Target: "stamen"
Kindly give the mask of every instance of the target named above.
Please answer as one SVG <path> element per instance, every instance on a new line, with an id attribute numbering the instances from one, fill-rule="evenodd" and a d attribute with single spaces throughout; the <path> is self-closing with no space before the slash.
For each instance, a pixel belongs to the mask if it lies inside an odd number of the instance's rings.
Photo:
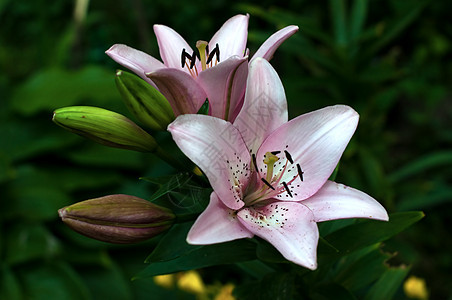
<path id="1" fill-rule="evenodd" d="M 206 63 L 208 64 L 211 63 L 212 60 L 216 53 L 215 50 L 215 48 L 209 55 Z"/>
<path id="2" fill-rule="evenodd" d="M 274 151 L 272 152 L 271 153 L 271 154 L 276 155 L 282 152 L 280 151 Z"/>
<path id="3" fill-rule="evenodd" d="M 196 77 L 197 76 L 197 72 L 195 64 L 196 60 L 196 56 L 194 51 L 192 55 L 190 55 L 186 52 L 185 48 L 183 48 L 181 56 L 181 66 L 182 68 L 187 67 L 187 68 L 189 72 L 192 77 Z M 190 66 L 187 62 L 187 58 L 189 62 L 190 60 Z M 193 67 L 195 67 L 196 75 L 195 72 L 193 70 Z"/>
<path id="4" fill-rule="evenodd" d="M 282 182 L 283 185 L 290 197 L 293 198 L 293 197 L 290 191 L 288 186 L 287 186 L 286 182 Z"/>
<path id="5" fill-rule="evenodd" d="M 252 154 L 252 161 L 254 166 L 257 173 L 259 173 L 256 161 L 256 157 L 255 154 Z"/>
<path id="6" fill-rule="evenodd" d="M 301 168 L 299 164 L 297 164 L 298 175 L 299 175 L 301 181 L 303 181 L 303 175 L 304 173 Z"/>
<path id="7" fill-rule="evenodd" d="M 185 54 L 186 56 L 185 48 L 183 48 L 181 56 L 181 66 L 183 69 L 186 63 L 186 58 Z"/>
<path id="8" fill-rule="evenodd" d="M 293 160 L 290 154 L 285 149 L 284 152 L 286 156 L 286 157 L 289 161 L 292 165 L 293 164 Z"/>
<path id="9" fill-rule="evenodd" d="M 208 50 L 208 46 L 206 49 L 208 54 L 208 58 L 206 63 L 208 64 L 212 62 L 213 57 L 216 56 L 216 59 L 218 63 L 219 61 L 219 47 L 218 43 L 217 43 L 214 49 L 210 52 Z"/>
<path id="10" fill-rule="evenodd" d="M 267 185 L 267 186 L 273 190 L 275 190 L 275 189 L 268 181 L 263 178 L 260 179 Z"/>
<path id="11" fill-rule="evenodd" d="M 191 70 L 195 65 L 196 58 L 195 51 L 193 51 L 193 53 L 191 57 L 191 61 L 190 68 Z"/>
<path id="12" fill-rule="evenodd" d="M 217 61 L 215 62 L 219 63 L 220 61 L 220 51 L 218 43 L 217 43 L 215 48 Z"/>

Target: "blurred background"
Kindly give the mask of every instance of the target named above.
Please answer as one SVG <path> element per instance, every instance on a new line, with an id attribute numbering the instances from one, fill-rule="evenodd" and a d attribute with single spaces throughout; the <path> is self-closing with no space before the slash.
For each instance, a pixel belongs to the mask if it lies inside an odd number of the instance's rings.
<path id="1" fill-rule="evenodd" d="M 53 109 L 71 105 L 98 106 L 121 113 L 133 119 L 123 104 L 114 82 L 115 70 L 120 67 L 103 53 L 114 43 L 123 43 L 159 58 L 157 43 L 151 26 L 156 23 L 165 24 L 176 30 L 193 46 L 197 40 L 208 40 L 229 17 L 239 13 L 250 13 L 248 46 L 252 55 L 270 34 L 287 25 L 296 24 L 301 30 L 282 45 L 272 61 L 285 86 L 291 117 L 322 107 L 341 103 L 351 106 L 361 114 L 360 124 L 342 159 L 337 181 L 362 190 L 376 198 L 391 212 L 422 210 L 427 216 L 408 230 L 385 243 L 384 250 L 398 253 L 387 263 L 412 266 L 410 274 L 425 279 L 431 299 L 452 299 L 452 245 L 450 216 L 452 211 L 452 92 L 452 24 L 450 20 L 451 1 L 350 0 L 312 1 L 290 1 L 250 0 L 239 4 L 224 0 L 200 1 L 130 0 L 110 1 L 23 1 L 1 0 L 0 6 L 0 299 L 140 299 L 177 294 L 180 299 L 192 299 L 196 295 L 161 288 L 151 279 L 129 280 L 144 267 L 144 261 L 155 244 L 153 240 L 133 246 L 113 246 L 91 240 L 74 233 L 58 220 L 57 209 L 75 202 L 114 193 L 124 193 L 147 198 L 155 188 L 152 184 L 138 180 L 140 176 L 160 176 L 173 172 L 167 165 L 150 155 L 108 148 L 85 140 L 54 125 L 51 120 Z M 204 278 L 207 283 L 224 284 L 235 281 L 223 272 L 214 277 Z"/>

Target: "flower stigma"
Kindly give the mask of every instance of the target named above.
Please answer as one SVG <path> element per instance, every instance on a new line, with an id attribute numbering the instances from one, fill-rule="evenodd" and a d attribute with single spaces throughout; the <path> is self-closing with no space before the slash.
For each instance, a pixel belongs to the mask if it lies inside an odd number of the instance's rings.
<path id="1" fill-rule="evenodd" d="M 194 51 L 191 55 L 185 51 L 185 47 L 182 51 L 181 56 L 181 67 L 187 69 L 192 77 L 196 78 L 199 74 L 198 67 L 200 67 L 196 65 L 196 61 L 197 57 L 200 62 L 201 71 L 203 71 L 218 64 L 220 61 L 220 52 L 218 42 L 215 46 L 215 48 L 210 51 L 209 50 L 208 42 L 200 40 L 196 43 L 196 47 L 198 50 L 198 52 Z M 213 61 L 215 57 L 215 62 Z"/>

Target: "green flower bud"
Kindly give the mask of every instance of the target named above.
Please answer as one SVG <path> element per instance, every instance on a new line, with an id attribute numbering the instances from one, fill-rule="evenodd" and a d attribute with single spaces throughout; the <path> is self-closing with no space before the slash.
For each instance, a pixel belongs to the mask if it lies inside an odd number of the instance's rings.
<path id="1" fill-rule="evenodd" d="M 114 112 L 100 108 L 87 106 L 73 106 L 58 109 L 54 111 L 53 120 L 56 124 L 79 135 L 86 137 L 99 143 L 107 146 L 144 152 L 154 152 L 158 148 L 155 139 L 133 122 L 124 116 Z"/>
<path id="2" fill-rule="evenodd" d="M 116 74 L 116 85 L 126 105 L 132 114 L 144 125 L 154 130 L 159 130 L 164 131 L 171 122 L 175 119 L 173 111 L 167 99 L 156 89 L 148 83 L 134 75 L 130 73 L 118 70 Z"/>
<path id="3" fill-rule="evenodd" d="M 102 241 L 119 244 L 123 244 L 136 243 L 153 237 L 169 229 L 174 220 L 175 216 L 169 209 L 159 206 L 140 198 L 127 195 L 117 194 L 119 195 L 110 195 L 80 202 L 63 208 L 58 211 L 62 221 L 75 231 L 91 238 Z"/>

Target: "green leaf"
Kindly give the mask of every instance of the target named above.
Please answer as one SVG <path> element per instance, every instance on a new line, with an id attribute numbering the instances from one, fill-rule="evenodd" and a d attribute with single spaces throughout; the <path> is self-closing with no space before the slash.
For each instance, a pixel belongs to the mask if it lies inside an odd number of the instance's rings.
<path id="1" fill-rule="evenodd" d="M 197 114 L 208 115 L 209 113 L 209 102 L 207 98 L 206 99 L 205 101 L 198 111 Z"/>
<path id="2" fill-rule="evenodd" d="M 356 258 L 351 258 L 355 261 L 348 263 L 350 256 L 345 257 L 337 267 L 340 270 L 333 281 L 342 285 L 346 288 L 353 291 L 358 291 L 375 281 L 383 275 L 387 269 L 385 262 L 394 255 L 381 252 L 379 244 L 370 247 L 374 250 Z"/>
<path id="3" fill-rule="evenodd" d="M 189 270 L 218 265 L 229 264 L 256 259 L 256 246 L 251 240 L 244 239 L 212 245 L 203 246 L 193 251 L 191 251 L 183 255 L 172 260 L 152 263 L 133 278 L 136 279 L 159 275 Z"/>
<path id="4" fill-rule="evenodd" d="M 23 299 L 19 283 L 14 275 L 8 266 L 2 264 L 0 271 L 0 299 L 19 300 Z"/>
<path id="5" fill-rule="evenodd" d="M 144 159 L 146 154 L 133 151 L 125 151 L 121 149 L 106 147 L 87 141 L 86 146 L 68 151 L 66 153 L 70 160 L 80 165 L 89 166 L 100 166 L 113 168 L 130 169 L 138 169 L 143 166 Z"/>
<path id="6" fill-rule="evenodd" d="M 80 274 L 85 284 L 90 290 L 92 294 L 92 299 L 126 300 L 130 299 L 134 299 L 131 288 L 129 279 L 127 277 L 116 264 L 112 263 L 107 267 L 93 267 L 85 269 Z"/>
<path id="7" fill-rule="evenodd" d="M 78 104 L 82 104 L 85 99 L 90 99 L 89 104 L 102 106 L 102 104 L 114 103 L 117 98 L 118 103 L 120 98 L 114 86 L 113 75 L 109 70 L 96 66 L 88 66 L 76 71 L 68 71 L 60 69 L 45 69 L 36 73 L 27 81 L 16 90 L 10 101 L 12 109 L 24 115 L 29 116 L 37 113 L 41 111 L 51 111 L 58 107 L 69 106 Z"/>
<path id="8" fill-rule="evenodd" d="M 265 241 L 260 239 L 256 239 L 257 243 L 256 254 L 258 258 L 264 261 L 274 263 L 288 263 L 287 259 L 284 258 L 279 251 L 275 248 L 269 243 Z"/>
<path id="9" fill-rule="evenodd" d="M 393 173 L 389 175 L 389 181 L 392 183 L 396 183 L 406 179 L 410 177 L 418 175 L 430 169 L 434 168 L 443 167 L 447 165 L 452 165 L 452 153 L 449 149 L 449 151 L 442 151 L 431 153 L 421 157 L 399 169 Z"/>
<path id="10" fill-rule="evenodd" d="M 105 249 L 96 249 L 81 247 L 77 247 L 69 243 L 63 244 L 63 248 L 60 252 L 61 257 L 66 261 L 72 264 L 75 264 L 79 266 L 99 267 L 108 268 L 114 263 Z M 80 236 L 82 235 L 76 233 Z"/>
<path id="11" fill-rule="evenodd" d="M 371 59 L 378 51 L 384 47 L 399 35 L 412 23 L 416 20 L 422 11 L 426 6 L 429 2 L 429 0 L 418 2 L 412 2 L 412 6 L 411 11 L 406 12 L 405 14 L 397 18 L 383 34 L 383 35 L 376 40 L 366 51 L 363 51 L 363 58 L 366 60 Z"/>
<path id="12" fill-rule="evenodd" d="M 353 300 L 357 299 L 351 292 L 344 287 L 339 284 L 335 283 L 329 283 L 325 284 L 322 284 L 317 286 L 314 291 L 312 296 L 311 294 L 310 299 L 327 300 L 332 299 L 349 300 Z"/>
<path id="13" fill-rule="evenodd" d="M 10 226 L 8 231 L 6 231 L 6 237 L 5 261 L 11 265 L 28 262 L 37 259 L 47 259 L 56 255 L 60 250 L 60 245 L 54 236 L 46 229 L 42 226 L 34 224 L 19 224 Z"/>
<path id="14" fill-rule="evenodd" d="M 297 295 L 297 288 L 300 288 L 300 283 L 296 282 L 294 274 L 286 272 L 282 273 L 274 272 L 266 275 L 261 281 L 254 283 L 250 283 L 239 286 L 234 289 L 233 295 L 238 299 L 249 300 L 253 300 L 257 299 L 262 300 L 273 300 L 271 299 L 285 300 L 300 299 Z"/>
<path id="15" fill-rule="evenodd" d="M 72 202 L 68 195 L 60 189 L 57 183 L 53 180 L 52 176 L 46 176 L 46 173 L 33 168 L 24 166 L 16 170 L 16 178 L 8 187 L 5 191 L 9 201 L 0 201 L 0 216 L 9 219 L 16 219 L 37 221 L 38 220 L 51 220 L 58 218 L 57 210 L 62 207 L 68 205 Z"/>
<path id="16" fill-rule="evenodd" d="M 447 183 L 442 183 L 431 187 L 431 191 L 420 193 L 415 189 L 412 194 L 406 194 L 398 201 L 397 206 L 398 210 L 403 211 L 418 209 L 429 209 L 439 205 L 452 202 L 452 187 Z"/>
<path id="17" fill-rule="evenodd" d="M 368 0 L 354 0 L 352 6 L 351 10 L 350 25 L 350 37 L 352 40 L 357 38 L 358 37 L 359 37 L 362 32 L 363 26 L 366 18 L 367 12 L 367 8 Z"/>
<path id="18" fill-rule="evenodd" d="M 49 123 L 45 125 L 37 123 L 35 120 L 27 121 L 29 120 L 13 121 L 0 125 L 0 135 L 2 138 L 0 141 L 0 156 L 3 152 L 10 160 L 18 160 L 33 157 L 45 153 L 56 151 L 63 148 L 72 146 L 77 142 L 79 138 L 73 135 L 70 135 L 53 125 L 50 121 L 51 115 L 49 114 L 48 119 Z"/>
<path id="19" fill-rule="evenodd" d="M 346 15 L 345 0 L 329 0 L 332 20 L 332 24 L 336 43 L 338 46 L 342 47 L 346 46 L 348 42 L 347 29 L 347 23 L 346 25 L 347 19 Z"/>
<path id="20" fill-rule="evenodd" d="M 409 272 L 411 268 L 406 266 L 402 266 L 398 267 L 392 267 L 387 270 L 370 290 L 364 299 L 367 300 L 377 300 L 384 299 L 391 300 L 395 294 L 400 287 L 403 281 Z"/>
<path id="21" fill-rule="evenodd" d="M 23 288 L 24 299 L 44 300 L 53 299 L 78 300 L 91 299 L 89 291 L 82 281 L 79 275 L 67 264 L 60 262 L 51 262 L 44 265 L 29 267 L 21 269 L 19 273 L 20 282 Z"/>
<path id="22" fill-rule="evenodd" d="M 240 269 L 257 279 L 261 279 L 268 274 L 274 272 L 275 270 L 266 264 L 259 260 L 251 260 L 253 261 L 248 261 L 237 263 L 236 264 Z"/>
<path id="23" fill-rule="evenodd" d="M 190 252 L 202 247 L 198 245 L 191 245 L 186 242 L 186 238 L 189 231 L 193 224 L 193 222 L 185 222 L 187 223 L 177 224 L 173 225 L 171 228 L 159 242 L 153 252 L 149 255 L 145 261 L 147 263 L 166 261 L 172 260 L 184 255 L 186 255 Z"/>
<path id="24" fill-rule="evenodd" d="M 389 215 L 389 222 L 378 221 L 374 220 L 365 220 L 359 221 L 355 224 L 344 228 L 334 232 L 324 238 L 332 245 L 339 250 L 338 256 L 346 255 L 352 252 L 388 239 L 404 230 L 424 217 L 423 212 L 402 212 Z M 329 254 L 328 258 L 323 256 L 324 259 L 328 260 L 335 257 Z"/>

